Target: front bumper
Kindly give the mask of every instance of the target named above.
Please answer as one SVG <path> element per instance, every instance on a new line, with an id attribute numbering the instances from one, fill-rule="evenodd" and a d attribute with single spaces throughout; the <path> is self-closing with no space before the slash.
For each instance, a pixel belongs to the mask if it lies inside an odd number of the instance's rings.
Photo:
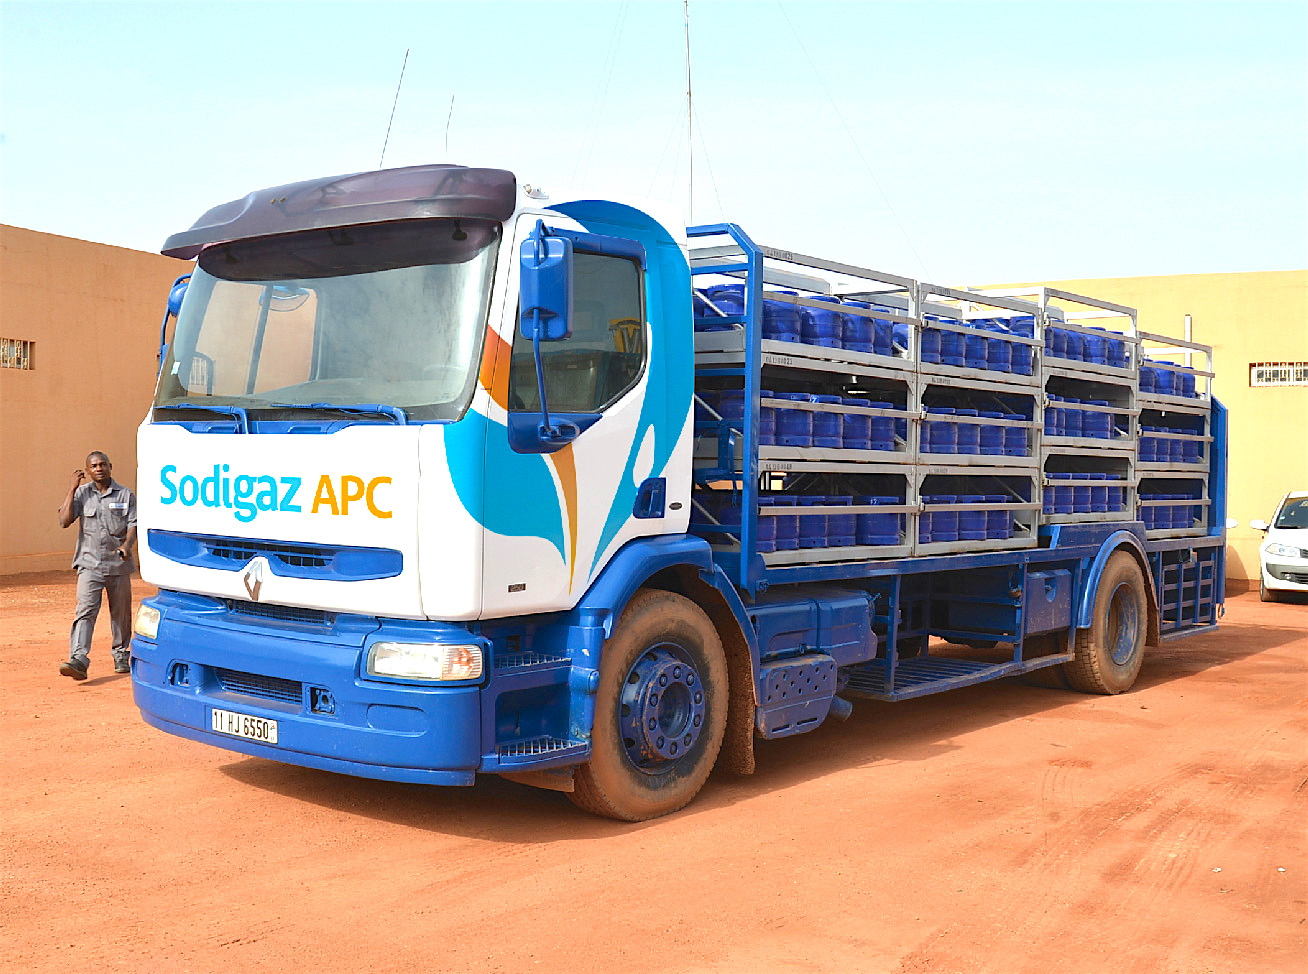
<path id="1" fill-rule="evenodd" d="M 1308 559 L 1286 559 L 1280 558 L 1274 561 L 1262 560 L 1262 578 L 1264 586 L 1268 589 L 1291 592 L 1308 592 Z"/>
<path id="2" fill-rule="evenodd" d="M 471 785 L 481 758 L 481 686 L 473 685 L 428 686 L 363 679 L 360 664 L 367 636 L 380 630 L 376 620 L 345 616 L 328 627 L 281 625 L 237 617 L 218 601 L 163 595 L 151 602 L 164 611 L 157 639 L 133 638 L 133 697 L 146 722 L 166 732 L 248 755 L 345 774 L 394 781 L 448 785 Z M 278 721 L 278 744 L 272 745 L 211 731 L 211 715 L 214 708 Z"/>

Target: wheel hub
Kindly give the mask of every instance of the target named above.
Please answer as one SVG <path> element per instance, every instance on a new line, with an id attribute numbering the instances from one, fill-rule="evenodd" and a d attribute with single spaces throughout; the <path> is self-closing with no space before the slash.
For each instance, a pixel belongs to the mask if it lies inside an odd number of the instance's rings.
<path id="1" fill-rule="evenodd" d="M 1141 625 L 1140 610 L 1132 591 L 1128 585 L 1119 585 L 1114 592 L 1110 602 L 1107 631 L 1109 642 L 1110 655 L 1114 663 L 1119 666 L 1127 665 L 1135 652 Z"/>
<path id="2" fill-rule="evenodd" d="M 698 672 L 679 647 L 668 643 L 649 648 L 632 666 L 623 684 L 619 722 L 627 756 L 637 768 L 650 773 L 661 773 L 691 750 L 700 737 L 706 715 L 704 690 Z"/>

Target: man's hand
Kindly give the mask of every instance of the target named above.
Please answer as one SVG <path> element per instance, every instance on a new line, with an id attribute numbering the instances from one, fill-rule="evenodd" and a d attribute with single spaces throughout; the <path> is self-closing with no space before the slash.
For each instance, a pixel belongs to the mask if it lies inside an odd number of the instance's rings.
<path id="1" fill-rule="evenodd" d="M 70 491 L 75 490 L 86 480 L 86 474 L 84 470 L 79 467 L 71 476 Z"/>

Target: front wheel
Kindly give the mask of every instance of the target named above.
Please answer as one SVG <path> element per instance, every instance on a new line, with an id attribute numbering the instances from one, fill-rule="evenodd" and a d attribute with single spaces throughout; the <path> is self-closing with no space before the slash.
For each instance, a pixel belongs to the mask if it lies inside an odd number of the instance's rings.
<path id="1" fill-rule="evenodd" d="M 1279 594 L 1274 590 L 1267 589 L 1265 582 L 1260 573 L 1260 584 L 1259 591 L 1260 601 L 1265 603 L 1270 602 L 1279 602 Z"/>
<path id="2" fill-rule="evenodd" d="M 1135 682 L 1143 660 L 1148 613 L 1144 576 L 1137 561 L 1126 551 L 1116 551 L 1108 558 L 1098 584 L 1091 627 L 1077 632 L 1074 659 L 1064 666 L 1064 674 L 1072 687 L 1083 692 L 1117 694 L 1128 690 Z"/>
<path id="3" fill-rule="evenodd" d="M 594 814 L 627 821 L 641 821 L 672 812 L 690 802 L 705 783 L 718 754 L 726 725 L 728 678 L 721 641 L 708 616 L 690 600 L 668 591 L 644 590 L 631 599 L 603 650 L 589 761 L 578 769 L 569 798 L 579 807 Z"/>

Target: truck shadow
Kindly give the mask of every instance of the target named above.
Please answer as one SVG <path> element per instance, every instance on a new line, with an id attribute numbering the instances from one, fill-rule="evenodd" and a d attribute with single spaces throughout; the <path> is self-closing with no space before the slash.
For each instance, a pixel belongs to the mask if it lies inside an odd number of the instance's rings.
<path id="1" fill-rule="evenodd" d="M 856 699 L 853 716 L 846 722 L 828 721 L 814 732 L 789 739 L 756 742 L 757 772 L 748 778 L 715 772 L 693 804 L 675 815 L 645 823 L 623 823 L 594 818 L 575 809 L 563 794 L 538 790 L 487 774 L 471 788 L 442 788 L 368 780 L 250 758 L 239 759 L 221 767 L 222 773 L 240 785 L 349 815 L 357 815 L 406 828 L 513 843 L 538 844 L 561 840 L 602 839 L 644 829 L 676 828 L 681 817 L 707 813 L 813 779 L 873 764 L 927 762 L 961 747 L 951 742 L 969 732 L 1067 709 L 1076 710 L 1103 698 L 1074 692 L 1035 688 L 1010 679 L 893 704 Z M 1170 683 L 1304 639 L 1304 628 L 1248 622 L 1227 622 L 1218 630 L 1151 648 L 1133 694 Z M 1154 720 L 1133 710 L 1117 715 L 1123 722 L 1138 721 L 1146 730 Z M 1283 664 L 1286 673 L 1299 664 L 1289 661 Z M 1248 681 L 1233 676 L 1232 685 Z"/>

